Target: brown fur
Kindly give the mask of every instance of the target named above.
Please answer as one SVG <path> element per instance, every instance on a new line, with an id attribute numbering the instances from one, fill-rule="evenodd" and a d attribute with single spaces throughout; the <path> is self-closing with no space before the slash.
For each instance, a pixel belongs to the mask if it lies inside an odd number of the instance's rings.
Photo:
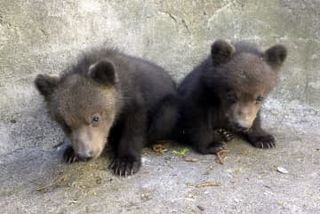
<path id="1" fill-rule="evenodd" d="M 211 56 L 197 67 L 183 80 L 178 89 L 182 99 L 179 124 L 179 138 L 183 141 L 189 142 L 198 151 L 202 153 L 215 153 L 221 149 L 223 138 L 213 131 L 217 129 L 224 129 L 242 136 L 246 139 L 253 145 L 257 147 L 272 147 L 275 145 L 273 136 L 265 132 L 261 127 L 259 113 L 264 99 L 276 85 L 278 77 L 278 72 L 286 57 L 286 51 L 285 47 L 278 45 L 272 47 L 263 52 L 258 49 L 253 45 L 243 42 L 232 44 L 222 40 L 218 40 L 211 46 Z"/>
<path id="2" fill-rule="evenodd" d="M 121 104 L 121 100 L 117 98 L 119 96 L 117 91 L 111 86 L 101 86 L 87 78 L 77 75 L 71 75 L 62 78 L 57 88 L 51 97 L 50 104 L 48 108 L 51 116 L 63 126 L 66 132 L 70 137 L 73 147 L 77 154 L 85 156 L 86 151 L 90 150 L 93 154 L 92 158 L 97 158 L 101 153 L 106 143 L 106 139 L 117 113 L 117 109 Z M 93 116 L 101 117 L 102 119 L 99 125 L 95 127 L 91 122 Z"/>
<path id="3" fill-rule="evenodd" d="M 206 72 L 204 75 L 204 79 L 207 84 L 218 84 L 210 81 L 217 81 L 217 79 L 222 80 L 219 84 L 223 84 L 231 89 L 238 101 L 226 108 L 225 116 L 227 117 L 229 121 L 238 122 L 243 124 L 245 128 L 250 128 L 252 125 L 255 118 L 261 107 L 261 102 L 256 102 L 257 97 L 266 97 L 275 86 L 277 82 L 277 75 L 264 61 L 263 57 L 259 55 L 255 55 L 248 53 L 235 53 L 232 60 L 227 63 L 218 67 L 214 72 Z M 223 92 L 220 95 L 225 96 Z M 226 97 L 220 97 L 223 99 Z"/>
<path id="4" fill-rule="evenodd" d="M 139 170 L 141 163 L 141 151 L 144 145 L 148 142 L 152 143 L 167 138 L 175 124 L 177 109 L 177 102 L 175 85 L 168 73 L 160 67 L 145 60 L 129 56 L 112 49 L 100 48 L 84 54 L 75 65 L 68 69 L 59 77 L 52 77 L 45 75 L 38 75 L 35 81 L 36 87 L 46 100 L 49 113 L 53 119 L 59 123 L 73 146 L 66 149 L 64 157 L 67 162 L 73 162 L 77 160 L 86 160 L 99 157 L 107 142 L 112 149 L 113 160 L 110 166 L 114 173 L 120 175 L 133 174 Z"/>

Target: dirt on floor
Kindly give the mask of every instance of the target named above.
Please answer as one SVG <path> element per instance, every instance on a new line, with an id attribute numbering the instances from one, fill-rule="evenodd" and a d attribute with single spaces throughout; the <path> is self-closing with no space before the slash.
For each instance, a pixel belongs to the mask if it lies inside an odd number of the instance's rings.
<path id="1" fill-rule="evenodd" d="M 0 157 L 0 205 L 1 213 L 150 213 L 320 213 L 320 148 L 319 115 L 305 113 L 306 115 L 298 120 L 293 117 L 289 120 L 276 120 L 276 116 L 267 116 L 271 120 L 265 125 L 277 137 L 277 145 L 276 149 L 266 150 L 256 149 L 239 139 L 235 139 L 227 144 L 230 151 L 225 156 L 221 165 L 214 155 L 199 155 L 184 147 L 178 146 L 169 146 L 157 153 L 148 147 L 144 150 L 142 167 L 138 174 L 125 178 L 116 177 L 108 169 L 109 160 L 107 154 L 94 161 L 69 165 L 62 163 L 62 152 L 65 145 L 54 147 L 46 147 L 36 144 L 30 147 L 17 149 Z"/>

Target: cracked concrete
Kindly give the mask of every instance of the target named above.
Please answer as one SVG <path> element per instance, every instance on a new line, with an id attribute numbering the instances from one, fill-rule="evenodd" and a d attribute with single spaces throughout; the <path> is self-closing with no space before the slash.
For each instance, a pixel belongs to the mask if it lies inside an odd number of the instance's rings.
<path id="1" fill-rule="evenodd" d="M 178 0 L 122 1 L 82 0 L 78 1 L 34 0 L 2 0 L 0 5 L 0 213 L 271 213 L 320 213 L 320 95 L 319 55 L 320 51 L 320 3 L 316 0 L 304 1 L 274 0 L 268 1 L 238 0 L 182 1 Z M 143 166 L 139 174 L 126 179 L 113 176 L 107 169 L 108 160 L 105 156 L 93 162 L 68 165 L 61 163 L 62 146 L 55 148 L 64 138 L 58 126 L 48 119 L 43 101 L 33 87 L 33 80 L 37 73 L 57 74 L 72 62 L 81 50 L 98 45 L 116 46 L 125 52 L 150 59 L 168 69 L 177 82 L 209 52 L 210 44 L 217 38 L 253 41 L 266 48 L 276 43 L 283 43 L 289 48 L 289 56 L 281 75 L 279 85 L 265 105 L 263 116 L 266 128 L 276 135 L 278 147 L 272 150 L 257 150 L 237 138 L 228 144 L 230 151 L 222 165 L 216 163 L 214 156 L 203 156 L 190 152 L 185 158 L 177 156 L 172 152 L 178 148 L 173 147 L 163 155 L 158 155 L 149 149 L 145 149 Z M 277 166 L 288 170 L 287 175 L 277 171 Z M 197 159 L 187 163 L 186 159 Z M 207 186 L 201 184 L 215 184 Z"/>

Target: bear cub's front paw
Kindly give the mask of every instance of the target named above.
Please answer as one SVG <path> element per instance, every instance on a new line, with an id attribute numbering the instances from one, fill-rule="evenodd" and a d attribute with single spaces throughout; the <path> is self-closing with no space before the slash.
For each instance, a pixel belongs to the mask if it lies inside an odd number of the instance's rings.
<path id="1" fill-rule="evenodd" d="M 75 162 L 79 161 L 79 159 L 75 153 L 72 147 L 70 146 L 68 146 L 65 150 L 63 155 L 63 159 L 65 162 L 70 164 Z"/>
<path id="2" fill-rule="evenodd" d="M 271 134 L 251 134 L 253 135 L 249 135 L 248 138 L 249 142 L 255 147 L 259 148 L 266 149 L 274 148 L 276 146 L 275 139 Z"/>
<path id="3" fill-rule="evenodd" d="M 140 158 L 128 157 L 124 157 L 120 158 L 114 158 L 109 166 L 109 167 L 113 172 L 115 174 L 121 176 L 129 176 L 134 174 L 138 172 L 141 166 L 141 162 Z"/>

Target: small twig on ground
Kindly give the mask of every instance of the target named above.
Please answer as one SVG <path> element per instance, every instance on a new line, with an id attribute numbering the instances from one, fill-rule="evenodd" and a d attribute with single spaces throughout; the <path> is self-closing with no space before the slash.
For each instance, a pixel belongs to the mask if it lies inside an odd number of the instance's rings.
<path id="1" fill-rule="evenodd" d="M 36 190 L 37 191 L 39 191 L 40 192 L 45 190 L 61 182 L 66 180 L 66 176 L 64 175 L 60 175 L 62 176 L 59 176 L 56 178 L 50 183 L 46 185 L 38 187 Z"/>
<path id="2" fill-rule="evenodd" d="M 166 144 L 155 144 L 152 146 L 152 150 L 157 153 L 163 154 L 168 151 L 168 145 Z"/>
<path id="3" fill-rule="evenodd" d="M 216 153 L 216 159 L 217 163 L 224 165 L 223 164 L 225 163 L 223 162 L 226 156 L 227 155 L 225 154 L 230 152 L 230 150 L 224 149 Z"/>
<path id="4" fill-rule="evenodd" d="M 213 187 L 219 186 L 222 185 L 218 182 L 212 181 L 206 181 L 208 182 L 198 183 L 200 184 L 195 184 L 187 183 L 187 185 L 193 187 L 198 188 Z"/>
<path id="5" fill-rule="evenodd" d="M 196 158 L 185 157 L 184 161 L 185 160 L 187 162 L 196 162 L 200 161 Z"/>

